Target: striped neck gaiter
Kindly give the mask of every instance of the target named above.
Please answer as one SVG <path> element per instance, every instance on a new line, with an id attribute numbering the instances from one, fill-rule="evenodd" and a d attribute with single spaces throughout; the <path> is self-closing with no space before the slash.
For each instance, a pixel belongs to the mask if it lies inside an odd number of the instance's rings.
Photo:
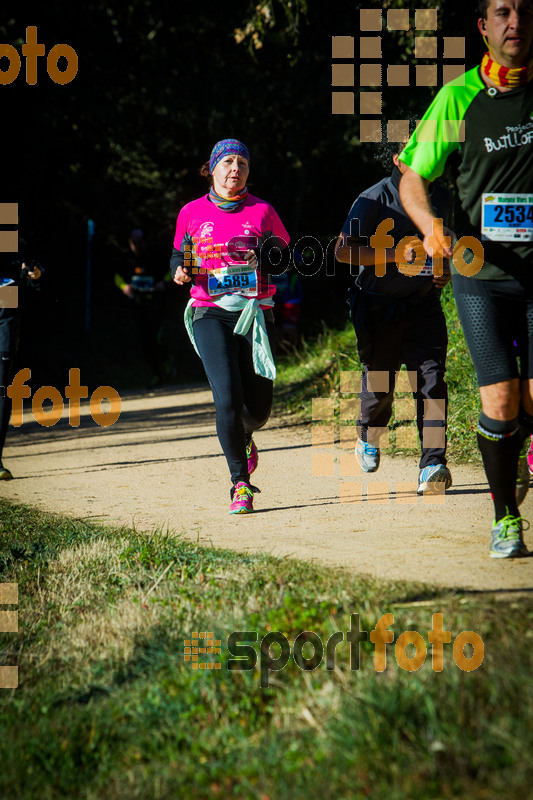
<path id="1" fill-rule="evenodd" d="M 248 194 L 248 190 L 246 185 L 242 191 L 242 193 L 231 198 L 227 198 L 220 195 L 216 192 L 213 186 L 212 186 L 209 193 L 209 199 L 219 208 L 224 211 L 235 211 L 240 209 L 244 204 L 244 202 Z"/>
<path id="2" fill-rule="evenodd" d="M 526 84 L 533 79 L 533 58 L 530 59 L 524 67 L 518 68 L 508 68 L 501 65 L 490 57 L 489 52 L 485 52 L 481 64 L 481 70 L 497 85 L 515 88 Z"/>

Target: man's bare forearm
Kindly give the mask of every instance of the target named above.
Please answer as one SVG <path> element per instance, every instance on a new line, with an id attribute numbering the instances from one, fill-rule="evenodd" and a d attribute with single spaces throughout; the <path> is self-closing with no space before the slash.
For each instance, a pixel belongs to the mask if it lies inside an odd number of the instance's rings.
<path id="1" fill-rule="evenodd" d="M 429 183 L 414 171 L 408 168 L 402 176 L 400 183 L 400 197 L 403 207 L 415 224 L 425 237 L 432 234 L 434 213 L 430 203 L 427 187 Z"/>
<path id="2" fill-rule="evenodd" d="M 452 258 L 454 235 L 450 229 L 442 227 L 442 219 L 435 217 L 428 194 L 428 181 L 409 168 L 402 175 L 400 182 L 400 199 L 405 210 L 424 237 L 423 242 L 426 252 L 432 256 Z"/>

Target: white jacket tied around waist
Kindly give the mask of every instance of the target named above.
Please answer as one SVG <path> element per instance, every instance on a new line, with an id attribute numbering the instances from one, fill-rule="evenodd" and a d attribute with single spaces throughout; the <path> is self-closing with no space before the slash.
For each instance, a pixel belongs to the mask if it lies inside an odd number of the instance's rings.
<path id="1" fill-rule="evenodd" d="M 253 322 L 252 340 L 253 350 L 253 364 L 255 373 L 273 381 L 276 376 L 276 369 L 267 334 L 264 314 L 260 305 L 271 306 L 275 304 L 271 297 L 259 300 L 236 295 L 223 295 L 217 300 L 212 300 L 216 306 L 228 311 L 242 311 L 234 329 L 235 334 L 245 336 Z M 195 350 L 199 354 L 196 344 L 193 331 L 193 307 L 194 299 L 191 299 L 185 310 L 184 319 L 187 332 Z"/>

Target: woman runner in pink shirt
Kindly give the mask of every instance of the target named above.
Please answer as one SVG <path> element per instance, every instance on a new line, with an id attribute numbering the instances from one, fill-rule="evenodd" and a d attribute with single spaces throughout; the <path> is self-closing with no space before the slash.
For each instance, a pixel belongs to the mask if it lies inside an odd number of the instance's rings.
<path id="1" fill-rule="evenodd" d="M 258 453 L 251 434 L 266 423 L 271 411 L 275 370 L 273 355 L 274 346 L 273 297 L 276 288 L 269 280 L 269 272 L 284 272 L 289 256 L 289 236 L 273 207 L 249 193 L 246 185 L 249 173 L 250 155 L 244 144 L 234 139 L 225 139 L 214 145 L 210 159 L 200 171 L 210 182 L 209 193 L 184 206 L 178 214 L 171 265 L 173 279 L 177 284 L 191 283 L 191 297 L 185 313 L 185 323 L 192 342 L 201 359 L 213 392 L 217 434 L 229 468 L 232 482 L 230 514 L 253 512 L 253 498 L 258 489 L 250 484 L 250 475 L 257 467 Z"/>

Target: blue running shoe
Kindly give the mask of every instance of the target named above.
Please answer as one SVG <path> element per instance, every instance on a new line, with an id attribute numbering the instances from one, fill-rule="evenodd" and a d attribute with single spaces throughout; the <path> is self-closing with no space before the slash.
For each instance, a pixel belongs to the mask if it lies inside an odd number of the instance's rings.
<path id="1" fill-rule="evenodd" d="M 445 493 L 443 492 L 452 486 L 452 477 L 448 468 L 440 463 L 435 465 L 431 465 L 420 470 L 419 474 L 417 494 L 422 495 L 426 493 L 431 494 Z"/>
<path id="2" fill-rule="evenodd" d="M 520 517 L 515 517 L 507 515 L 500 520 L 493 523 L 492 529 L 490 550 L 489 554 L 491 558 L 507 558 L 522 557 L 530 555 L 523 540 L 523 522 L 526 522 L 529 529 L 529 523 Z"/>
<path id="3" fill-rule="evenodd" d="M 355 448 L 355 457 L 364 472 L 371 473 L 378 470 L 380 463 L 380 449 L 368 443 L 358 439 Z"/>

